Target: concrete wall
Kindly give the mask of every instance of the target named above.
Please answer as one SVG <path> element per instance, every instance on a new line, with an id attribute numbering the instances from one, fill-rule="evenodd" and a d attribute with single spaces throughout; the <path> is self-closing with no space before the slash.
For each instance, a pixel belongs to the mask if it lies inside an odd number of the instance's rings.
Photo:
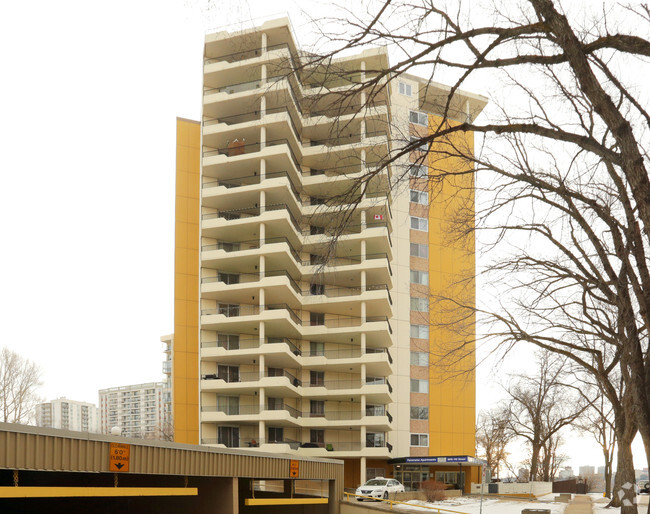
<path id="1" fill-rule="evenodd" d="M 553 486 L 552 482 L 540 482 L 518 483 L 508 483 L 498 482 L 498 494 L 503 495 L 526 495 L 541 496 L 552 493 Z M 474 494 L 480 494 L 481 490 L 481 484 L 473 483 L 471 485 L 471 492 Z M 488 484 L 485 484 L 483 490 L 483 494 L 488 494 Z"/>

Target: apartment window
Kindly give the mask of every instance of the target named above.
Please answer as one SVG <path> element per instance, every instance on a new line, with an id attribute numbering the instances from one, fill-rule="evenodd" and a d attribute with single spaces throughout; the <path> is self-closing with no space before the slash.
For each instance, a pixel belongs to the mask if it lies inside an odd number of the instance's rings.
<path id="1" fill-rule="evenodd" d="M 310 373 L 310 385 L 313 386 L 324 386 L 324 371 L 319 371 L 311 370 Z"/>
<path id="2" fill-rule="evenodd" d="M 419 164 L 412 164 L 410 167 L 410 175 L 411 177 L 420 178 L 424 178 L 428 177 L 428 167 L 425 165 Z"/>
<path id="3" fill-rule="evenodd" d="M 310 356 L 324 356 L 324 343 L 322 342 L 310 342 Z"/>
<path id="4" fill-rule="evenodd" d="M 410 202 L 424 205 L 428 205 L 428 193 L 424 191 L 410 190 Z"/>
<path id="5" fill-rule="evenodd" d="M 238 243 L 223 242 L 218 244 L 218 248 L 222 249 L 227 252 L 238 251 L 240 250 L 240 244 Z"/>
<path id="6" fill-rule="evenodd" d="M 410 297 L 410 308 L 412 311 L 423 312 L 428 312 L 429 308 L 429 302 L 427 298 Z"/>
<path id="7" fill-rule="evenodd" d="M 428 285 L 428 272 L 421 271 L 415 270 L 410 270 L 410 279 L 411 283 L 423 285 Z"/>
<path id="8" fill-rule="evenodd" d="M 232 317 L 239 316 L 240 308 L 239 304 L 219 304 L 218 312 L 223 315 L 227 317 Z"/>
<path id="9" fill-rule="evenodd" d="M 310 172 L 310 176 L 314 176 L 326 174 L 324 170 L 315 169 L 311 169 Z"/>
<path id="10" fill-rule="evenodd" d="M 421 325 L 411 324 L 410 327 L 410 337 L 424 339 L 428 339 L 429 335 L 429 325 Z"/>
<path id="11" fill-rule="evenodd" d="M 367 469 L 366 467 L 366 477 L 368 480 L 373 479 L 377 477 L 384 477 L 386 474 L 386 470 L 383 468 L 372 468 L 368 467 Z"/>
<path id="12" fill-rule="evenodd" d="M 323 313 L 319 313 L 311 312 L 310 315 L 310 324 L 311 326 L 324 325 L 325 323 L 325 314 Z"/>
<path id="13" fill-rule="evenodd" d="M 223 444 L 227 447 L 239 447 L 239 427 L 235 427 L 219 426 L 218 429 L 218 443 Z"/>
<path id="14" fill-rule="evenodd" d="M 271 443 L 279 443 L 283 442 L 283 428 L 281 427 L 268 427 L 268 442 Z"/>
<path id="15" fill-rule="evenodd" d="M 426 113 L 415 111 L 409 111 L 409 122 L 412 123 L 424 126 L 428 126 L 428 117 Z"/>
<path id="16" fill-rule="evenodd" d="M 310 264 L 313 265 L 318 265 L 323 264 L 326 262 L 326 258 L 324 256 L 315 254 L 310 254 Z"/>
<path id="17" fill-rule="evenodd" d="M 268 367 L 268 377 L 280 377 L 284 376 L 284 369 L 282 368 Z"/>
<path id="18" fill-rule="evenodd" d="M 313 295 L 324 295 L 325 293 L 325 288 L 324 284 L 311 284 L 310 289 L 310 294 Z"/>
<path id="19" fill-rule="evenodd" d="M 410 391 L 414 393 L 428 393 L 429 389 L 429 385 L 428 380 L 424 379 L 410 379 Z"/>
<path id="20" fill-rule="evenodd" d="M 428 258 L 428 245 L 414 243 L 410 243 L 410 255 L 416 257 Z"/>
<path id="21" fill-rule="evenodd" d="M 452 484 L 456 485 L 465 483 L 465 472 L 459 472 L 461 473 L 453 472 L 435 472 L 435 480 L 442 483 L 448 484 Z"/>
<path id="22" fill-rule="evenodd" d="M 428 230 L 428 220 L 425 218 L 423 218 L 412 216 L 410 218 L 410 228 L 413 229 L 417 230 L 426 231 Z"/>
<path id="23" fill-rule="evenodd" d="M 410 446 L 428 447 L 428 434 L 425 434 L 413 433 L 411 434 L 410 435 Z"/>
<path id="24" fill-rule="evenodd" d="M 324 445 L 324 430 L 320 429 L 311 429 L 310 432 L 310 443 L 313 443 L 320 446 Z"/>
<path id="25" fill-rule="evenodd" d="M 385 447 L 385 433 L 377 433 L 367 432 L 366 437 L 366 447 Z"/>
<path id="26" fill-rule="evenodd" d="M 411 352 L 410 357 L 410 364 L 416 366 L 429 366 L 429 354 L 426 352 Z"/>
<path id="27" fill-rule="evenodd" d="M 217 397 L 217 411 L 225 413 L 229 415 L 239 415 L 239 397 L 223 397 L 219 396 L 221 397 Z"/>
<path id="28" fill-rule="evenodd" d="M 235 350 L 239 349 L 239 335 L 231 334 L 218 334 L 217 337 L 218 347 L 224 348 L 228 350 Z"/>
<path id="29" fill-rule="evenodd" d="M 323 417 L 324 415 L 324 401 L 318 400 L 310 400 L 310 417 Z"/>
<path id="30" fill-rule="evenodd" d="M 237 366 L 218 365 L 217 377 L 228 382 L 239 382 L 239 367 Z"/>
<path id="31" fill-rule="evenodd" d="M 325 232 L 325 230 L 323 226 L 310 225 L 310 235 L 315 235 L 324 234 Z"/>
<path id="32" fill-rule="evenodd" d="M 422 137 L 412 136 L 410 138 L 410 142 L 413 143 L 419 143 L 414 150 L 415 151 L 424 152 L 428 152 L 429 150 L 429 145 L 428 141 L 422 141 Z"/>
<path id="33" fill-rule="evenodd" d="M 278 398 L 268 397 L 267 400 L 267 406 L 268 410 L 283 410 L 283 400 L 282 398 Z"/>
<path id="34" fill-rule="evenodd" d="M 428 420 L 429 416 L 429 412 L 427 407 L 423 407 L 411 406 L 410 409 L 410 419 L 415 420 Z"/>
<path id="35" fill-rule="evenodd" d="M 324 205 L 325 203 L 325 198 L 319 197 L 310 197 L 310 205 Z"/>
<path id="36" fill-rule="evenodd" d="M 227 273 L 220 273 L 222 272 L 218 273 L 218 280 L 225 283 L 226 284 L 239 284 L 240 282 L 240 278 L 239 274 Z"/>
<path id="37" fill-rule="evenodd" d="M 412 87 L 411 85 L 404 82 L 399 82 L 398 87 L 399 93 L 406 96 L 412 96 Z"/>
<path id="38" fill-rule="evenodd" d="M 385 414 L 385 407 L 382 405 L 367 405 L 366 408 L 366 416 L 384 416 Z"/>

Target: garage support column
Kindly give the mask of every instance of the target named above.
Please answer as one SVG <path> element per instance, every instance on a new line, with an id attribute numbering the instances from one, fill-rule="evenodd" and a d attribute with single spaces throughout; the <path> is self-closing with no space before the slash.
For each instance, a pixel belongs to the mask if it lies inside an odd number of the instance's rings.
<path id="1" fill-rule="evenodd" d="M 366 476 L 366 457 L 361 457 L 360 460 L 360 485 L 365 483 L 367 479 Z M 364 431 L 363 437 L 365 440 L 365 427 L 362 427 L 363 433 Z"/>
<path id="2" fill-rule="evenodd" d="M 329 480 L 329 493 L 328 510 L 328 514 L 339 514 L 339 507 L 340 503 L 339 502 L 340 498 L 337 498 L 336 493 L 336 482 L 333 480 Z"/>

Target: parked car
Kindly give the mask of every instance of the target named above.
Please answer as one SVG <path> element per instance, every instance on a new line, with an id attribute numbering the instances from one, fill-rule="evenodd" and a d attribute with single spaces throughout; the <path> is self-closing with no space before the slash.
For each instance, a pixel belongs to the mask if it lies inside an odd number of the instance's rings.
<path id="1" fill-rule="evenodd" d="M 383 477 L 375 477 L 377 478 L 370 479 L 356 490 L 357 500 L 361 501 L 369 498 L 363 498 L 359 496 L 370 497 L 380 499 L 388 499 L 390 493 L 404 492 L 405 490 L 404 486 L 398 481 L 394 479 L 387 479 Z"/>

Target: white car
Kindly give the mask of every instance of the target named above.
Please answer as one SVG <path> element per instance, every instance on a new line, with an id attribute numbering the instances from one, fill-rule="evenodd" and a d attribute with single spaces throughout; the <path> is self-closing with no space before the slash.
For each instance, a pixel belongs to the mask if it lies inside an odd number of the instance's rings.
<path id="1" fill-rule="evenodd" d="M 387 479 L 383 477 L 376 477 L 376 478 L 368 480 L 365 484 L 356 489 L 357 500 L 360 501 L 367 499 L 362 497 L 370 497 L 380 499 L 388 499 L 390 493 L 404 492 L 405 490 L 404 486 L 399 481 L 392 479 Z"/>

